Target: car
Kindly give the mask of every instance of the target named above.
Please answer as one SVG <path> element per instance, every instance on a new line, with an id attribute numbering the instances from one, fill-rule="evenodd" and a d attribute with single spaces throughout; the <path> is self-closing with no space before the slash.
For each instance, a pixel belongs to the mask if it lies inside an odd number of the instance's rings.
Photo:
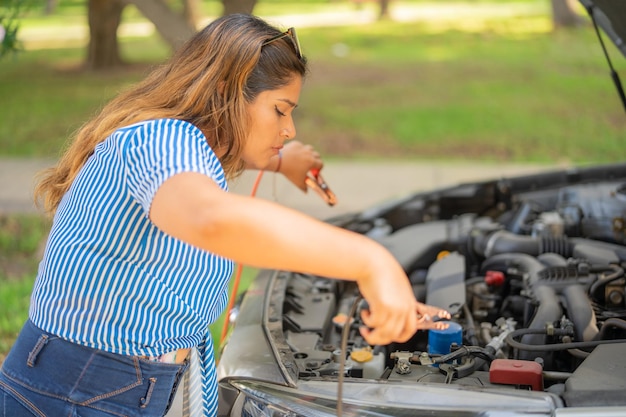
<path id="1" fill-rule="evenodd" d="M 239 303 L 234 326 L 221 353 L 218 366 L 219 416 L 273 417 L 324 416 L 625 416 L 626 406 L 626 163 L 556 169 L 539 173 L 471 182 L 415 193 L 356 212 L 332 217 L 326 222 L 370 237 L 388 248 L 404 268 L 418 300 L 448 310 L 452 316 L 445 330 L 418 331 L 408 342 L 370 347 L 360 334 L 360 310 L 368 308 L 354 283 L 280 270 L 261 270 Z M 580 0 L 600 27 L 625 55 L 626 2 Z M 619 91 L 619 77 L 613 76 Z"/>

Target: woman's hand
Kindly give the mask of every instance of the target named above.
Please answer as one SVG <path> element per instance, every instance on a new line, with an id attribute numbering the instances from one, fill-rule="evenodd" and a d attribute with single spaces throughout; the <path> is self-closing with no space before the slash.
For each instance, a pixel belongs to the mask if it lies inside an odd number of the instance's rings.
<path id="1" fill-rule="evenodd" d="M 416 308 L 416 312 L 418 316 L 418 329 L 443 329 L 448 327 L 448 325 L 438 320 L 448 320 L 452 317 L 448 311 L 432 306 L 417 302 Z"/>
<path id="2" fill-rule="evenodd" d="M 307 187 L 305 181 L 308 172 L 313 169 L 320 169 L 324 166 L 322 160 L 318 152 L 310 145 L 306 145 L 298 141 L 292 140 L 285 145 L 282 150 L 282 160 L 280 163 L 279 172 L 283 174 L 286 178 L 304 192 L 307 192 Z"/>
<path id="3" fill-rule="evenodd" d="M 369 344 L 376 345 L 384 345 L 394 342 L 407 342 L 419 329 L 447 329 L 448 324 L 433 320 L 437 317 L 441 319 L 449 319 L 450 315 L 447 311 L 418 302 L 414 297 L 412 288 L 408 278 L 398 263 L 390 255 L 379 253 L 373 259 L 374 267 L 372 275 L 365 279 L 357 280 L 361 292 L 368 303 L 370 309 L 361 311 L 361 317 L 366 327 L 360 329 L 362 335 Z"/>

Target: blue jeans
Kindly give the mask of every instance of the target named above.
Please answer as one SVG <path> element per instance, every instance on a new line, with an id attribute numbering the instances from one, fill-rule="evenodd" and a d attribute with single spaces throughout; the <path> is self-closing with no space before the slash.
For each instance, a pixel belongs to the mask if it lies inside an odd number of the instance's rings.
<path id="1" fill-rule="evenodd" d="M 141 359 L 137 357 L 113 354 L 68 342 L 38 328 L 28 320 L 2 366 L 0 373 L 0 417 L 63 417 L 78 416 L 82 417 L 127 416 L 156 417 L 165 415 L 171 405 L 177 386 L 188 365 L 159 363 Z"/>

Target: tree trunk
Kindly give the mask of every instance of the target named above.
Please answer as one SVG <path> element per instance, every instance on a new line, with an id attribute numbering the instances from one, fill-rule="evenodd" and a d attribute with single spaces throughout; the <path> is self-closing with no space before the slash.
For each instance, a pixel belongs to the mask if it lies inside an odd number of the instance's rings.
<path id="1" fill-rule="evenodd" d="M 252 14 L 253 11 L 256 4 L 256 0 L 222 0 L 223 8 L 223 15 L 227 15 L 237 13 L 241 13 Z"/>
<path id="2" fill-rule="evenodd" d="M 129 3 L 134 4 L 137 8 L 147 19 L 151 21 L 159 34 L 170 46 L 174 50 L 180 46 L 196 32 L 196 28 L 189 25 L 184 16 L 175 12 L 162 0 L 128 0 Z"/>
<path id="3" fill-rule="evenodd" d="M 583 24 L 586 20 L 576 13 L 571 0 L 551 0 L 553 21 L 554 28 L 565 27 L 574 27 Z"/>
<path id="4" fill-rule="evenodd" d="M 200 7 L 199 0 L 183 0 L 183 16 L 185 20 L 190 27 L 197 28 L 200 18 Z"/>
<path id="5" fill-rule="evenodd" d="M 117 35 L 117 30 L 121 21 L 121 16 L 126 3 L 121 0 L 88 0 L 88 19 L 90 38 L 88 46 L 86 65 L 87 69 L 96 70 L 106 69 L 121 66 L 123 62 L 120 56 L 119 51 Z"/>
<path id="6" fill-rule="evenodd" d="M 383 20 L 389 18 L 390 16 L 389 8 L 391 0 L 379 0 L 379 7 L 380 5 L 379 14 L 379 20 Z"/>
<path id="7" fill-rule="evenodd" d="M 46 0 L 44 14 L 47 16 L 51 15 L 56 11 L 58 4 L 58 0 Z"/>
<path id="8" fill-rule="evenodd" d="M 166 42 L 170 45 L 172 49 L 176 49 L 188 39 L 196 32 L 196 28 L 188 23 L 183 15 L 175 12 L 166 4 L 164 0 L 127 0 L 129 3 L 134 4 L 141 13 L 149 20 L 153 23 L 157 31 Z"/>

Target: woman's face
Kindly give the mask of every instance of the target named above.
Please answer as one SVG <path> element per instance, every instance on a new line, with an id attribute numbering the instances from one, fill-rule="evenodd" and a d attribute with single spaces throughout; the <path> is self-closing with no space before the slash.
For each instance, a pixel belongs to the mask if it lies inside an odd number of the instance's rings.
<path id="1" fill-rule="evenodd" d="M 294 76 L 290 82 L 281 88 L 261 92 L 254 101 L 248 104 L 248 112 L 250 116 L 250 130 L 243 149 L 242 157 L 248 166 L 259 169 L 265 168 L 269 163 L 271 158 L 279 153 L 286 140 L 295 138 L 296 132 L 292 114 L 298 102 L 302 84 L 302 76 Z"/>

